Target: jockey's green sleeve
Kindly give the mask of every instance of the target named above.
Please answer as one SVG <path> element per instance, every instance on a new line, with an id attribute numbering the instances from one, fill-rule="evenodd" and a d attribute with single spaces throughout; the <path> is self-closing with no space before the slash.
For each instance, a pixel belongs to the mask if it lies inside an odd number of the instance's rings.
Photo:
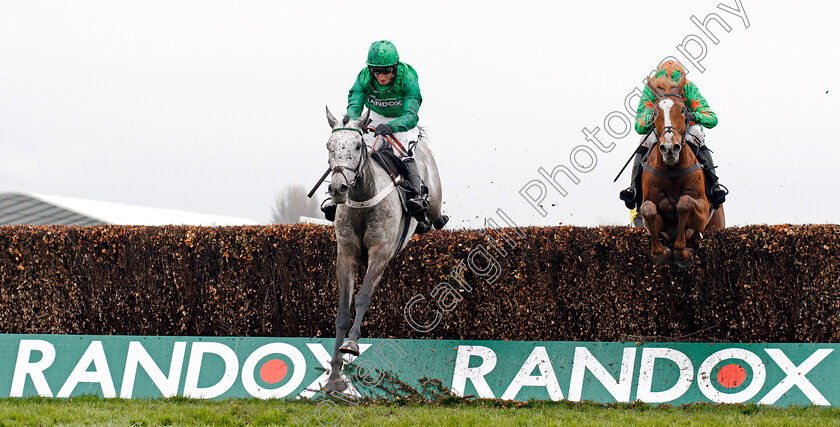
<path id="1" fill-rule="evenodd" d="M 712 128 L 716 126 L 718 122 L 716 115 L 709 107 L 707 100 L 703 97 L 695 84 L 691 81 L 687 81 L 683 90 L 683 96 L 686 107 L 695 114 L 698 123 L 692 122 L 690 124 L 698 124 L 706 128 Z M 636 132 L 640 134 L 645 134 L 649 132 L 653 126 L 654 106 L 653 102 L 656 98 L 650 88 L 646 86 L 640 100 L 637 110 L 635 125 Z"/>
<path id="2" fill-rule="evenodd" d="M 415 127 L 418 122 L 418 111 L 422 101 L 418 83 L 417 73 L 410 65 L 400 62 L 397 67 L 397 73 L 391 84 L 385 86 L 379 85 L 367 67 L 358 74 L 357 78 L 348 95 L 347 115 L 352 119 L 357 119 L 361 114 L 365 106 L 386 117 L 393 118 L 388 124 L 397 132 L 407 131 Z"/>

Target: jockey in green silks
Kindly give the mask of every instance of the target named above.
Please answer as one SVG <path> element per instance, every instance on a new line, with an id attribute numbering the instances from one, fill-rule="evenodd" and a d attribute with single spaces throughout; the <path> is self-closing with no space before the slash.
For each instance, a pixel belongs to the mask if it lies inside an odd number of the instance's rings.
<path id="1" fill-rule="evenodd" d="M 349 93 L 346 115 L 351 119 L 358 119 L 366 106 L 371 110 L 369 126 L 375 129 L 372 135 L 367 133 L 364 137 L 366 143 L 372 146 L 377 137 L 376 150 L 391 149 L 390 143 L 383 136 L 392 135 L 407 149 L 410 143 L 418 141 L 420 134 L 418 124 L 418 111 L 422 101 L 416 71 L 409 65 L 400 61 L 396 46 L 386 39 L 372 43 L 369 49 L 365 68 L 360 71 Z M 408 172 L 406 179 L 411 191 L 406 202 L 409 213 L 416 217 L 424 213 L 428 208 L 428 203 L 422 192 L 422 181 L 416 162 L 411 153 L 395 153 L 400 156 Z M 327 213 L 326 209 L 335 209 L 334 204 L 321 208 Z"/>
<path id="2" fill-rule="evenodd" d="M 683 91 L 683 98 L 688 111 L 686 115 L 691 124 L 686 131 L 686 140 L 698 146 L 696 156 L 703 167 L 706 179 L 711 181 L 711 198 L 710 202 L 714 208 L 720 207 L 729 191 L 719 183 L 711 153 L 705 144 L 705 135 L 702 127 L 711 128 L 717 125 L 718 120 L 714 112 L 710 109 L 707 101 L 693 82 L 686 80 Z M 642 145 L 635 155 L 631 176 L 631 186 L 620 192 L 620 198 L 629 209 L 635 209 L 635 202 L 637 194 L 636 182 L 641 170 L 640 164 L 643 156 L 656 140 L 655 132 L 650 132 L 654 125 L 655 108 L 654 103 L 657 97 L 650 88 L 646 86 L 639 102 L 635 124 L 636 133 L 647 135 Z M 658 67 L 653 78 L 665 75 L 676 85 L 685 74 L 684 68 L 677 61 L 665 61 Z"/>

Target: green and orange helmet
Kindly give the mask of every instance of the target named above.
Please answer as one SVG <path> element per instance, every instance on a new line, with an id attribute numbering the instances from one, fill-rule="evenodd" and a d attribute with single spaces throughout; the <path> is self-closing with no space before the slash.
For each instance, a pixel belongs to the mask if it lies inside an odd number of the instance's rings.
<path id="1" fill-rule="evenodd" d="M 396 65 L 399 61 L 399 56 L 396 47 L 392 42 L 386 40 L 382 40 L 371 43 L 369 50 L 366 64 L 370 67 L 388 67 Z"/>
<path id="2" fill-rule="evenodd" d="M 661 76 L 665 76 L 672 82 L 676 84 L 687 74 L 685 70 L 682 65 L 678 62 L 673 60 L 663 61 L 656 70 L 653 76 L 654 79 Z"/>

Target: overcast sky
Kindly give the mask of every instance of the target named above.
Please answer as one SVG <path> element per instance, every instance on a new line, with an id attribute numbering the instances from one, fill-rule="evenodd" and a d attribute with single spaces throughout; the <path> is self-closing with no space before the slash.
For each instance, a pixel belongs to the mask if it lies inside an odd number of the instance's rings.
<path id="1" fill-rule="evenodd" d="M 427 129 L 443 180 L 445 206 L 453 227 L 478 227 L 500 207 L 519 225 L 590 225 L 627 223 L 628 214 L 616 194 L 627 185 L 627 173 L 613 184 L 612 180 L 639 142 L 636 132 L 626 133 L 619 112 L 610 121 L 615 137 L 606 133 L 604 119 L 613 111 L 626 113 L 624 100 L 662 59 L 672 55 L 681 60 L 719 118 L 719 126 L 707 132 L 707 143 L 714 150 L 721 180 L 732 192 L 726 204 L 728 225 L 760 223 L 837 223 L 840 219 L 837 123 L 840 116 L 840 32 L 835 21 L 840 14 L 838 2 L 703 1 L 471 2 L 433 1 L 380 3 L 380 10 L 359 2 L 223 1 L 0 1 L 0 191 L 22 191 L 243 217 L 268 223 L 275 194 L 289 184 L 311 187 L 327 166 L 325 104 L 337 115 L 345 112 L 347 93 L 364 62 L 370 42 L 386 38 L 396 43 L 401 59 L 417 69 L 423 99 L 419 122 Z M 537 170 L 551 171 L 560 164 L 573 169 L 579 182 L 558 178 L 567 196 L 558 193 Z M 531 183 L 531 197 L 538 196 L 540 183 L 546 187 L 543 216 L 519 192 Z M 690 18 L 702 21 L 715 12 L 730 30 L 715 21 L 707 23 L 717 45 Z M 598 131 L 602 147 L 584 137 L 583 128 Z M 694 66 L 677 47 L 686 42 L 687 55 L 706 56 Z"/>

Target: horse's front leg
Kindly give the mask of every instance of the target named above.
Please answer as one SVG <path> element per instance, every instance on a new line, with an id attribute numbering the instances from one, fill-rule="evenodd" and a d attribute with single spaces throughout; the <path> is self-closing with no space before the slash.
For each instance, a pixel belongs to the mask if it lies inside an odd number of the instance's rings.
<path id="1" fill-rule="evenodd" d="M 326 393 L 341 392 L 347 389 L 347 385 L 341 376 L 343 365 L 342 353 L 340 348 L 351 325 L 351 318 L 350 305 L 358 264 L 356 256 L 339 247 L 336 268 L 337 286 L 339 293 L 339 297 L 336 321 L 336 340 L 331 365 L 331 370 L 326 389 Z"/>
<path id="2" fill-rule="evenodd" d="M 372 295 L 382 276 L 385 268 L 390 260 L 393 248 L 390 244 L 383 243 L 369 249 L 368 265 L 362 285 L 355 299 L 355 319 L 349 334 L 348 339 L 340 349 L 343 352 L 358 356 L 359 354 L 358 340 L 361 334 L 361 326 L 363 318 L 370 306 Z"/>
<path id="3" fill-rule="evenodd" d="M 644 221 L 645 227 L 648 231 L 651 237 L 651 258 L 655 264 L 662 264 L 668 261 L 671 255 L 671 251 L 661 243 L 659 236 L 664 226 L 664 222 L 661 215 L 659 215 L 655 204 L 652 201 L 648 200 L 641 205 L 639 212 Z"/>
<path id="4" fill-rule="evenodd" d="M 678 221 L 677 235 L 674 242 L 674 255 L 676 264 L 680 267 L 684 268 L 689 266 L 693 261 L 693 251 L 687 247 L 687 230 L 691 229 L 697 232 L 701 232 L 705 229 L 708 213 L 708 203 L 703 199 L 696 199 L 688 195 L 682 195 L 677 203 Z"/>

